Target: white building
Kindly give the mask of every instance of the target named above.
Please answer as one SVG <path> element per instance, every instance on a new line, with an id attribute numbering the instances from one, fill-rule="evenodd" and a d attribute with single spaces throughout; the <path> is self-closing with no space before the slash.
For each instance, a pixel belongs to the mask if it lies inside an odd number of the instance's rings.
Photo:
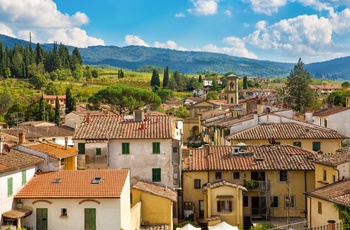
<path id="1" fill-rule="evenodd" d="M 130 215 L 130 185 L 129 170 L 92 170 L 62 171 L 39 173 L 25 186 L 15 196 L 17 203 L 21 204 L 24 209 L 31 210 L 33 214 L 24 219 L 24 225 L 36 229 L 67 229 L 71 230 L 90 229 L 130 229 L 131 216 Z"/>
<path id="2" fill-rule="evenodd" d="M 78 169 L 95 169 L 108 168 L 112 169 L 123 168 L 127 168 L 131 170 L 131 182 L 133 184 L 141 180 L 151 181 L 169 187 L 180 187 L 180 166 L 183 123 L 181 119 L 166 115 L 145 115 L 140 111 L 133 116 L 95 115 L 88 115 L 77 131 L 73 139 L 75 147 L 79 150 L 78 159 Z"/>

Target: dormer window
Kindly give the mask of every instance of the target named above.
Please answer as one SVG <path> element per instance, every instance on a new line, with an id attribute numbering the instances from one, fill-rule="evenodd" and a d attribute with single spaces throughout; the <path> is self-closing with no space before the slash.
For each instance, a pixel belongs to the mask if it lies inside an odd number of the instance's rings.
<path id="1" fill-rule="evenodd" d="M 100 177 L 95 177 L 92 181 L 91 183 L 94 184 L 99 184 L 102 178 Z"/>

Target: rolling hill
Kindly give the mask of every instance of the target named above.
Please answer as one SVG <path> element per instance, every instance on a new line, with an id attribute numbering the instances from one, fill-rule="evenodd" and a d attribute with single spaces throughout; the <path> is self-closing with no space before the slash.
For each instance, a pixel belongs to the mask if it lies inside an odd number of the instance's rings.
<path id="1" fill-rule="evenodd" d="M 155 66 L 164 68 L 168 65 L 170 70 L 176 70 L 185 74 L 209 72 L 215 72 L 222 74 L 232 71 L 241 76 L 281 77 L 287 77 L 296 63 L 284 63 L 244 58 L 222 54 L 205 52 L 185 51 L 181 51 L 159 48 L 136 46 L 116 47 L 118 46 L 93 46 L 86 48 L 79 48 L 84 64 L 90 65 L 109 66 L 134 70 L 143 66 Z M 337 80 L 345 80 L 350 79 L 350 69 L 348 65 L 350 57 L 345 57 L 323 62 L 307 64 L 305 67 L 314 77 L 319 78 Z M 0 40 L 4 46 L 12 48 L 17 44 L 25 45 L 29 42 L 0 34 Z M 48 50 L 52 49 L 52 44 L 41 44 L 42 48 Z M 67 46 L 71 52 L 75 48 Z M 35 43 L 31 45 L 35 48 Z"/>

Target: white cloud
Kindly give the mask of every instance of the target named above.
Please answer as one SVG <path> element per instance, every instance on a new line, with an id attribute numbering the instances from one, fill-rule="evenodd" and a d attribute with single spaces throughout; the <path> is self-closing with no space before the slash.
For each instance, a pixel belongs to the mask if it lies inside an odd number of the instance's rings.
<path id="1" fill-rule="evenodd" d="M 257 56 L 252 52 L 251 52 L 247 49 L 243 40 L 239 38 L 235 37 L 231 36 L 233 37 L 226 37 L 223 41 L 224 44 L 229 45 L 226 47 L 219 47 L 213 44 L 209 44 L 204 46 L 202 50 L 208 52 L 222 53 L 234 56 L 236 56 L 248 58 L 257 59 Z"/>
<path id="2" fill-rule="evenodd" d="M 163 48 L 172 49 L 184 51 L 188 49 L 182 48 L 184 47 L 179 47 L 174 41 L 170 40 L 166 41 L 168 42 L 163 43 L 157 42 L 159 41 L 154 42 L 154 47 L 159 48 Z"/>
<path id="3" fill-rule="evenodd" d="M 323 3 L 322 1 L 318 0 L 296 0 L 299 2 L 303 5 L 305 6 L 309 6 L 315 9 L 316 10 L 320 11 L 324 10 L 331 11 L 333 10 L 333 8 L 329 6 L 329 0 L 327 2 Z"/>
<path id="4" fill-rule="evenodd" d="M 330 15 L 330 21 L 332 25 L 335 32 L 340 34 L 345 33 L 350 31 L 350 10 L 347 8 L 342 11 L 338 13 L 331 12 Z"/>
<path id="5" fill-rule="evenodd" d="M 227 10 L 223 13 L 228 16 L 232 16 L 232 14 L 230 10 Z"/>
<path id="6" fill-rule="evenodd" d="M 252 8 L 254 12 L 258 13 L 262 13 L 267 15 L 271 15 L 273 13 L 277 13 L 279 8 L 287 4 L 287 0 L 246 0 L 246 2 L 250 3 Z"/>
<path id="7" fill-rule="evenodd" d="M 29 30 L 32 34 L 32 42 L 47 42 L 56 41 L 56 42 L 79 47 L 85 47 L 93 45 L 99 45 L 104 44 L 104 40 L 94 37 L 88 36 L 85 31 L 77 27 L 87 24 L 89 22 L 89 18 L 85 13 L 77 12 L 72 15 L 70 15 L 60 12 L 53 0 L 3 0 L 0 4 L 0 20 L 4 26 L 11 28 L 11 31 L 7 30 L 7 34 L 13 37 L 17 36 L 22 39 L 29 40 Z M 0 30 L 6 32 L 3 26 L 0 26 Z"/>
<path id="8" fill-rule="evenodd" d="M 190 14 L 199 15 L 203 15 L 207 16 L 208 15 L 212 15 L 217 13 L 218 4 L 217 4 L 216 0 L 192 0 L 194 7 L 193 9 L 188 9 L 188 11 Z"/>
<path id="9" fill-rule="evenodd" d="M 12 37 L 16 37 L 11 29 L 4 24 L 0 23 L 0 34 L 6 35 Z"/>
<path id="10" fill-rule="evenodd" d="M 186 16 L 182 13 L 179 13 L 175 14 L 175 17 L 184 17 Z"/>
<path id="11" fill-rule="evenodd" d="M 132 45 L 141 46 L 149 47 L 149 45 L 141 39 L 141 37 L 134 35 L 126 35 L 124 39 L 126 44 L 128 45 Z"/>

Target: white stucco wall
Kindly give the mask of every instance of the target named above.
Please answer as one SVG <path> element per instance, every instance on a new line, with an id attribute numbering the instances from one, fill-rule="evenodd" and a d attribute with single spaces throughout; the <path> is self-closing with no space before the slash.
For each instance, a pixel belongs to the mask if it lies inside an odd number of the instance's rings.
<path id="1" fill-rule="evenodd" d="M 110 140 L 109 157 L 109 168 L 116 169 L 127 168 L 131 170 L 131 182 L 133 183 L 143 179 L 143 180 L 152 181 L 152 168 L 161 168 L 161 182 L 158 183 L 172 188 L 173 184 L 172 153 L 172 139 L 139 139 L 135 140 L 129 139 L 124 140 Z M 152 154 L 152 142 L 160 142 L 160 154 Z M 122 142 L 130 143 L 130 154 L 122 154 Z"/>
<path id="2" fill-rule="evenodd" d="M 316 116 L 313 117 L 314 122 L 313 123 L 317 125 L 324 126 L 325 126 L 325 119 L 327 119 L 327 128 L 333 129 L 334 130 L 341 134 L 348 136 L 350 136 L 350 110 L 344 110 L 346 111 L 339 112 L 335 114 L 330 115 L 326 117 L 322 117 Z"/>
<path id="3" fill-rule="evenodd" d="M 26 226 L 36 228 L 36 208 L 48 208 L 48 229 L 53 230 L 57 229 L 82 230 L 84 229 L 84 208 L 96 208 L 96 229 L 100 230 L 109 229 L 121 229 L 121 211 L 119 208 L 121 205 L 119 199 L 92 199 L 100 202 L 99 204 L 92 201 L 88 201 L 78 204 L 85 199 L 43 199 L 53 203 L 43 202 L 44 201 L 34 202 L 38 199 L 21 199 L 23 204 L 23 208 L 28 209 L 33 211 L 31 215 L 23 219 L 23 224 Z M 67 217 L 61 217 L 61 208 L 67 208 Z M 42 198 L 37 200 L 43 200 Z"/>
<path id="4" fill-rule="evenodd" d="M 1 185 L 0 194 L 0 212 L 3 213 L 7 211 L 9 211 L 16 207 L 16 205 L 14 202 L 14 197 L 17 193 L 23 186 L 22 185 L 22 171 L 26 169 L 26 178 L 27 182 L 32 178 L 35 173 L 37 168 L 35 166 L 31 166 L 25 168 L 8 172 L 1 174 L 0 181 L 0 187 Z M 13 179 L 13 195 L 9 196 L 7 195 L 8 191 L 8 178 L 9 178 L 12 177 Z M 2 223 L 2 215 L 0 215 L 0 223 Z"/>
<path id="5" fill-rule="evenodd" d="M 337 169 L 339 173 L 339 179 L 341 180 L 343 177 L 344 175 L 344 179 L 349 180 L 350 178 L 350 162 L 346 162 L 346 163 L 341 164 L 337 166 Z"/>
<path id="6" fill-rule="evenodd" d="M 131 192 L 130 185 L 130 174 L 128 174 L 128 176 L 126 179 L 121 195 L 120 202 L 119 201 L 120 206 L 119 207 L 120 215 L 117 216 L 117 219 L 120 218 L 120 227 L 116 229 L 118 229 L 122 228 L 126 230 L 126 229 L 130 229 L 131 230 L 131 207 L 130 196 Z"/>

